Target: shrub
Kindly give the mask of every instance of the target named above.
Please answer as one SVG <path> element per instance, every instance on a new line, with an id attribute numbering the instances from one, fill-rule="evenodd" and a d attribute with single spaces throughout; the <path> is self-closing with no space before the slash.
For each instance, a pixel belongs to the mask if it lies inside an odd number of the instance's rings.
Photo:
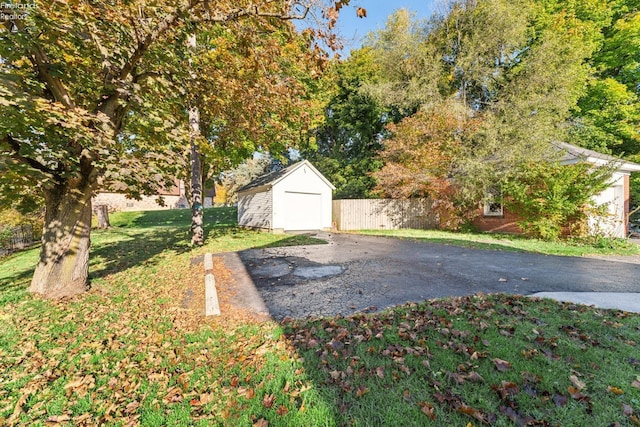
<path id="1" fill-rule="evenodd" d="M 0 248 L 4 248 L 9 246 L 10 241 L 12 237 L 12 229 L 10 226 L 4 225 L 0 225 Z"/>
<path id="2" fill-rule="evenodd" d="M 545 162 L 527 164 L 502 186 L 505 207 L 519 215 L 522 219 L 518 224 L 527 235 L 546 240 L 556 240 L 563 234 L 582 236 L 589 232 L 586 225 L 587 213 L 596 214 L 603 211 L 592 205 L 592 197 L 605 189 L 608 185 L 614 165 L 595 168 L 587 163 L 564 165 L 558 163 Z"/>
<path id="3" fill-rule="evenodd" d="M 7 247 L 13 235 L 13 230 L 17 227 L 25 225 L 31 225 L 33 232 L 33 238 L 37 240 L 41 237 L 43 222 L 43 210 L 35 210 L 30 212 L 24 213 L 15 208 L 6 208 L 4 209 L 0 209 L 0 247 Z"/>

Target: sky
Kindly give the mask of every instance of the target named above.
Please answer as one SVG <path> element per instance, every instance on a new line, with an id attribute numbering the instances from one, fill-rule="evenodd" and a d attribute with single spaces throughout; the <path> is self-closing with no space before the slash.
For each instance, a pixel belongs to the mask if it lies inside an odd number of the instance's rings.
<path id="1" fill-rule="evenodd" d="M 338 20 L 337 27 L 340 34 L 345 40 L 345 48 L 342 54 L 343 57 L 347 57 L 349 50 L 359 48 L 362 44 L 367 33 L 384 28 L 386 22 L 389 16 L 398 9 L 405 8 L 415 12 L 417 18 L 428 18 L 434 11 L 440 0 L 351 0 L 351 5 L 342 9 Z M 355 11 L 357 6 L 363 7 L 367 12 L 367 18 L 358 18 Z"/>

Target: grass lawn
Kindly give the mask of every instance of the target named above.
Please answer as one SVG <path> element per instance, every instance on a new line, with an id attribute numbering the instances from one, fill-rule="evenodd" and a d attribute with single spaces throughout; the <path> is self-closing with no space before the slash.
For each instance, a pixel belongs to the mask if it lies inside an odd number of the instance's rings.
<path id="1" fill-rule="evenodd" d="M 0 425 L 233 426 L 449 425 L 454 426 L 506 425 L 620 426 L 640 424 L 640 315 L 509 296 L 477 296 L 412 304 L 379 313 L 284 322 L 259 321 L 231 304 L 230 273 L 219 260 L 214 265 L 223 314 L 220 318 L 203 318 L 202 266 L 192 266 L 190 259 L 206 251 L 218 252 L 284 244 L 321 243 L 304 236 L 275 235 L 237 229 L 233 209 L 206 210 L 207 247 L 192 250 L 188 245 L 188 211 L 112 214 L 112 230 L 92 232 L 91 292 L 62 302 L 33 299 L 26 291 L 37 253 L 34 249 L 0 260 Z"/>
<path id="2" fill-rule="evenodd" d="M 472 233 L 439 231 L 440 230 L 423 230 L 408 229 L 404 230 L 361 230 L 356 233 L 411 239 L 428 242 L 455 245 L 479 249 L 486 249 L 538 253 L 550 255 L 576 256 L 595 255 L 640 255 L 640 246 L 622 239 L 600 239 L 590 243 L 575 241 L 568 241 L 548 242 L 511 234 Z"/>

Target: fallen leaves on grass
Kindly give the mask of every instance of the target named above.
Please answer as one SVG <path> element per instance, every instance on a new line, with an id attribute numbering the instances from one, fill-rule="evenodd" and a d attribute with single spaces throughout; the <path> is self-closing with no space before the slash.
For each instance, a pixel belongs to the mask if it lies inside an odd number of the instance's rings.
<path id="1" fill-rule="evenodd" d="M 268 394 L 263 397 L 262 403 L 265 408 L 271 408 L 273 405 L 276 399 L 275 395 L 273 394 Z"/>
<path id="2" fill-rule="evenodd" d="M 607 391 L 616 395 L 620 395 L 624 394 L 624 391 L 618 387 L 608 386 L 607 389 Z"/>
<path id="3" fill-rule="evenodd" d="M 0 348 L 4 364 L 10 369 L 0 374 L 0 399 L 12 402 L 10 410 L 0 407 L 0 424 L 29 425 L 37 421 L 55 425 L 72 422 L 76 425 L 139 425 L 142 412 L 153 413 L 160 419 L 177 407 L 188 403 L 193 419 L 236 417 L 243 411 L 241 402 L 261 399 L 270 373 L 262 372 L 270 354 L 286 362 L 294 355 L 289 345 L 273 334 L 273 324 L 256 322 L 252 314 L 232 306 L 233 292 L 227 285 L 232 278 L 220 259 L 214 259 L 214 272 L 224 318 L 204 318 L 204 291 L 202 265 L 191 266 L 185 255 L 179 263 L 169 258 L 146 265 L 133 266 L 127 270 L 104 278 L 99 286 L 85 295 L 62 301 L 27 300 L 5 305 L 2 312 L 10 313 L 11 326 L 16 331 L 10 351 L 4 355 L 5 348 Z M 302 407 L 301 393 L 309 388 L 301 371 L 295 374 L 287 390 L 264 401 L 273 415 L 284 417 Z M 23 384 L 18 390 L 4 389 L 5 384 Z M 55 404 L 59 412 L 49 415 L 46 408 Z M 79 407 L 86 408 L 84 413 L 75 416 Z M 253 383 L 252 376 L 262 378 Z"/>
<path id="4" fill-rule="evenodd" d="M 141 414 L 149 411 L 161 418 L 177 408 L 187 407 L 193 420 L 235 420 L 244 415 L 244 425 L 278 425 L 278 417 L 287 417 L 288 425 L 302 425 L 291 418 L 325 404 L 337 425 L 355 419 L 370 421 L 365 414 L 360 418 L 353 412 L 381 401 L 402 405 L 419 417 L 453 425 L 475 424 L 558 425 L 555 413 L 570 411 L 593 413 L 591 400 L 614 402 L 620 423 L 636 422 L 632 406 L 619 407 L 621 397 L 612 385 L 608 392 L 595 378 L 603 358 L 583 362 L 574 360 L 578 355 L 567 350 L 566 341 L 578 346 L 603 342 L 593 350 L 638 340 L 630 319 L 599 312 L 596 321 L 607 327 L 607 336 L 572 319 L 590 311 L 580 306 L 559 307 L 550 302 L 541 302 L 532 316 L 533 301 L 516 297 L 468 297 L 411 304 L 381 313 L 286 322 L 284 336 L 271 324 L 256 323 L 232 306 L 233 291 L 223 286 L 229 274 L 217 260 L 215 266 L 221 306 L 229 305 L 228 318 L 204 319 L 201 267 L 188 268 L 174 264 L 154 266 L 159 272 L 150 276 L 147 269 L 135 267 L 111 279 L 84 298 L 58 303 L 22 302 L 5 305 L 5 311 L 11 313 L 12 326 L 26 334 L 14 336 L 11 349 L 0 349 L 9 369 L 1 384 L 23 383 L 21 390 L 10 390 L 10 403 L 0 417 L 12 417 L 10 422 L 45 420 L 50 416 L 44 408 L 56 398 L 65 399 L 57 416 L 69 414 L 83 403 L 90 406 L 88 413 L 69 421 L 88 425 L 139 424 Z M 270 360 L 279 360 L 292 371 L 276 381 L 277 371 L 265 372 Z M 329 389 L 330 402 L 305 398 L 315 389 Z M 605 384 L 628 384 L 634 374 L 622 380 L 604 379 Z M 634 371 L 637 360 L 625 355 L 625 366 Z M 640 382 L 637 378 L 626 393 L 636 392 Z M 554 316 L 566 316 L 559 325 L 551 325 Z M 524 400 L 533 402 L 532 408 L 517 405 Z M 39 313 L 46 304 L 46 319 Z M 589 381 L 589 396 L 584 382 Z"/>
<path id="5" fill-rule="evenodd" d="M 519 427 L 529 426 L 533 426 L 537 425 L 539 426 L 543 426 L 547 425 L 547 423 L 539 421 L 530 416 L 523 414 L 510 406 L 500 406 L 500 413 L 505 415 L 514 423 Z"/>
<path id="6" fill-rule="evenodd" d="M 511 297 L 489 298 L 482 295 L 474 297 L 433 300 L 423 304 L 408 304 L 396 309 L 374 314 L 357 314 L 345 317 L 286 322 L 287 335 L 302 354 L 310 372 L 317 372 L 314 377 L 320 384 L 333 390 L 341 414 L 348 414 L 362 405 L 356 399 L 367 399 L 365 406 L 380 399 L 385 400 L 398 384 L 421 383 L 421 388 L 406 387 L 392 405 L 409 405 L 433 421 L 439 409 L 458 424 L 462 420 L 456 416 L 472 418 L 474 423 L 491 424 L 506 419 L 518 426 L 547 426 L 559 424 L 550 414 L 569 412 L 593 413 L 593 393 L 586 394 L 587 380 L 594 379 L 600 368 L 597 361 L 579 362 L 581 356 L 567 351 L 566 342 L 579 349 L 586 344 L 598 348 L 603 339 L 596 329 L 585 334 L 586 327 L 579 321 L 570 324 L 565 319 L 551 326 L 553 313 L 545 317 L 544 308 L 533 316 L 529 311 L 530 300 Z M 477 396 L 488 391 L 497 397 L 498 405 L 488 406 L 485 399 L 466 400 L 466 396 Z M 572 316 L 580 316 L 589 309 L 573 305 L 560 309 Z M 567 382 L 565 392 L 548 388 L 550 383 L 556 383 L 562 378 Z M 533 372 L 539 362 L 551 368 Z M 607 394 L 617 396 L 619 389 L 611 386 Z M 547 311 L 553 312 L 553 302 L 545 302 Z M 450 418 L 437 417 L 439 422 L 448 424 Z M 604 398 L 604 390 L 599 389 L 598 399 Z M 526 407 L 518 404 L 524 400 L 532 404 Z M 620 343 L 629 340 L 621 335 Z"/>
<path id="7" fill-rule="evenodd" d="M 511 363 L 507 361 L 497 358 L 492 359 L 492 360 L 497 370 L 501 372 L 504 372 L 511 368 Z"/>
<path id="8" fill-rule="evenodd" d="M 512 397 L 518 394 L 520 390 L 519 386 L 513 382 L 506 381 L 502 381 L 500 385 L 492 385 L 491 387 L 498 395 L 501 399 L 505 399 L 509 397 Z"/>
<path id="9" fill-rule="evenodd" d="M 570 374 L 569 379 L 574 386 L 577 390 L 581 390 L 585 388 L 586 386 L 586 384 L 582 381 L 575 375 L 571 375 Z"/>
<path id="10" fill-rule="evenodd" d="M 269 426 L 269 422 L 266 419 L 262 418 L 260 419 L 254 423 L 253 422 L 253 427 L 267 427 Z"/>
<path id="11" fill-rule="evenodd" d="M 434 420 L 436 419 L 435 410 L 434 406 L 431 403 L 427 402 L 418 402 L 418 406 L 419 406 L 421 410 L 429 419 Z"/>

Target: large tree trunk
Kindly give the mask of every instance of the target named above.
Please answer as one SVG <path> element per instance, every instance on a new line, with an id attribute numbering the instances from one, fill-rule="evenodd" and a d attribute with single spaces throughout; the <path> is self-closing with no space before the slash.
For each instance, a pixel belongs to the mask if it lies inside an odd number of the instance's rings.
<path id="1" fill-rule="evenodd" d="M 91 200 L 92 190 L 91 185 L 73 186 L 68 183 L 45 192 L 45 200 L 46 208 L 40 259 L 34 274 L 29 291 L 43 296 L 47 298 L 59 298 L 71 296 L 87 291 L 88 264 L 89 256 L 91 221 Z"/>

